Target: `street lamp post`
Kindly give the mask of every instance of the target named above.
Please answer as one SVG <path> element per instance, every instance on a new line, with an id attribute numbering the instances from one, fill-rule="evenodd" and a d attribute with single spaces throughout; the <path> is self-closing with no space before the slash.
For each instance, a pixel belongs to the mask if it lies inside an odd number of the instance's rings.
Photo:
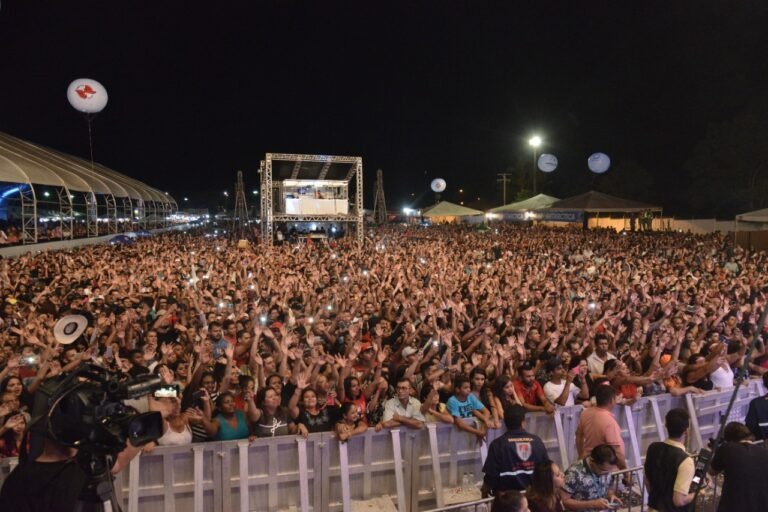
<path id="1" fill-rule="evenodd" d="M 537 151 L 542 142 L 542 138 L 537 135 L 533 135 L 529 140 L 529 144 L 533 149 L 533 194 L 536 195 L 537 193 Z"/>

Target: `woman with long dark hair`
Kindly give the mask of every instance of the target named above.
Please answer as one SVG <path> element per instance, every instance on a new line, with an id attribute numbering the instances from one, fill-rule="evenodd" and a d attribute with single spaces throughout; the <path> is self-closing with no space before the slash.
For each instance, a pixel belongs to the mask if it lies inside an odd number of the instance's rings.
<path id="1" fill-rule="evenodd" d="M 493 387 L 493 398 L 496 404 L 495 410 L 498 416 L 499 421 L 503 420 L 504 410 L 508 407 L 515 404 L 522 405 L 522 403 L 518 396 L 514 387 L 514 383 L 513 379 L 505 375 L 501 375 L 497 379 Z"/>
<path id="2" fill-rule="evenodd" d="M 565 508 L 560 495 L 560 488 L 565 484 L 565 478 L 564 474 L 556 463 L 548 461 L 536 463 L 534 469 L 531 484 L 527 491 L 528 504 L 531 512 L 564 512 Z"/>
<path id="3" fill-rule="evenodd" d="M 296 423 L 304 427 L 302 434 L 305 435 L 311 433 L 331 431 L 337 418 L 337 408 L 333 407 L 326 407 L 319 404 L 317 393 L 314 388 L 309 387 L 307 379 L 300 376 L 297 380 L 296 388 L 288 404 L 288 410 L 291 416 Z"/>

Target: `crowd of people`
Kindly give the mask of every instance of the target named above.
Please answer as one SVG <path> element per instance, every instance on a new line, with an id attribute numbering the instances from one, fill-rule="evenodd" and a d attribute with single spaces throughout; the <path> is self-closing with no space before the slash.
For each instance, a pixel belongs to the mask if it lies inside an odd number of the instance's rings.
<path id="1" fill-rule="evenodd" d="M 501 225 L 485 232 L 464 226 L 386 227 L 370 232 L 361 247 L 351 238 L 239 248 L 236 242 L 201 232 L 163 234 L 121 246 L 89 246 L 71 250 L 42 252 L 0 261 L 0 456 L 17 456 L 33 394 L 42 381 L 91 360 L 130 377 L 152 373 L 181 388 L 181 397 L 151 397 L 134 405 L 162 412 L 165 432 L 156 444 L 165 445 L 334 431 L 342 441 L 373 428 L 422 428 L 426 422 L 452 423 L 482 440 L 488 429 L 501 427 L 510 408 L 553 413 L 557 407 L 581 404 L 597 419 L 614 403 L 630 403 L 645 395 L 667 393 L 677 395 L 729 388 L 749 354 L 748 371 L 755 376 L 768 372 L 768 352 L 762 339 L 748 355 L 749 344 L 768 296 L 767 254 L 742 250 L 723 234 L 641 233 Z M 52 332 L 55 321 L 68 314 L 84 315 L 89 323 L 84 335 L 70 346 L 57 343 Z M 617 443 L 592 440 L 577 448 L 594 463 L 626 465 Z M 560 470 L 552 465 L 548 471 L 560 479 Z"/>

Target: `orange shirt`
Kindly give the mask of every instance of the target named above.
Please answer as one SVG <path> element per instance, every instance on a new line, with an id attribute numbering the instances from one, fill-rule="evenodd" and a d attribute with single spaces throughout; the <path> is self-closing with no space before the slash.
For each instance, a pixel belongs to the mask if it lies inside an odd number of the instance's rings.
<path id="1" fill-rule="evenodd" d="M 614 447 L 618 453 L 625 454 L 625 448 L 624 442 L 621 436 L 621 429 L 611 411 L 598 407 L 591 407 L 584 410 L 581 414 L 579 421 L 579 427 L 583 440 L 583 452 L 578 455 L 582 458 L 589 454 L 593 448 L 601 444 L 608 444 Z"/>

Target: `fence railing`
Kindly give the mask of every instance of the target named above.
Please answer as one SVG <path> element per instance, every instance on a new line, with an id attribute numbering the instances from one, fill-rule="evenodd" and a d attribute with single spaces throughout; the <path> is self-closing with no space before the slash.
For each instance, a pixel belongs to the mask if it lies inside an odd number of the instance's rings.
<path id="1" fill-rule="evenodd" d="M 503 433 L 503 429 L 489 431 L 486 441 L 478 443 L 477 438 L 446 424 L 431 424 L 423 430 L 397 429 L 377 433 L 372 429 L 341 444 L 332 433 L 311 434 L 307 439 L 290 436 L 264 439 L 206 443 L 174 447 L 159 447 L 134 459 L 116 481 L 117 497 L 127 512 L 162 512 L 299 511 L 347 512 L 363 509 L 361 501 L 371 510 L 409 512 L 432 509 L 447 510 L 458 502 L 482 503 L 476 482 L 482 479 L 482 467 L 489 443 Z M 663 417 L 671 407 L 687 407 L 692 417 L 691 451 L 697 451 L 715 433 L 731 392 L 726 390 L 694 396 L 676 397 L 661 395 L 643 398 L 630 406 L 619 406 L 615 411 L 627 449 L 628 465 L 636 471 L 632 475 L 635 492 L 642 496 L 642 458 L 650 443 L 664 439 Z M 575 447 L 575 433 L 582 406 L 559 407 L 553 416 L 537 412 L 526 416 L 527 429 L 541 437 L 551 459 L 566 468 L 578 458 Z M 732 418 L 743 420 L 749 400 L 765 393 L 760 381 L 752 380 L 740 390 Z M 4 459 L 0 465 L 0 482 L 16 463 L 16 459 Z"/>

